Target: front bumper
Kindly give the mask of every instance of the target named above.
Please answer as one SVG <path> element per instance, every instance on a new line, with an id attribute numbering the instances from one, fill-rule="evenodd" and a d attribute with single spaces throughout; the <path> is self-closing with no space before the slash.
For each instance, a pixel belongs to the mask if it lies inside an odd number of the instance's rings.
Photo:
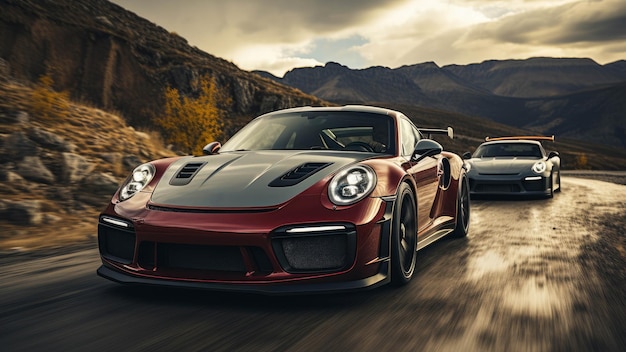
<path id="1" fill-rule="evenodd" d="M 551 193 L 551 181 L 549 176 L 541 175 L 494 175 L 474 174 L 468 176 L 470 187 L 470 195 L 494 195 L 503 196 L 510 195 L 549 196 Z"/>
<path id="2" fill-rule="evenodd" d="M 257 283 L 248 284 L 244 283 L 235 284 L 231 283 L 193 281 L 165 280 L 160 278 L 142 277 L 135 277 L 119 271 L 105 265 L 101 265 L 97 270 L 97 274 L 102 277 L 121 284 L 146 285 L 169 287 L 200 289 L 206 289 L 214 291 L 249 293 L 273 295 L 310 294 L 349 291 L 366 288 L 370 289 L 384 285 L 389 281 L 389 276 L 385 273 L 379 273 L 373 276 L 354 281 L 299 284 L 264 285 Z M 381 271 L 389 265 L 386 261 L 381 267 Z"/>
<path id="3" fill-rule="evenodd" d="M 97 270 L 98 275 L 119 283 L 202 288 L 219 291 L 251 292 L 270 294 L 319 293 L 378 287 L 389 282 L 389 248 L 390 224 L 393 202 L 371 197 L 355 211 L 333 211 L 327 214 L 319 214 L 324 221 L 313 221 L 314 215 L 301 215 L 297 221 L 287 223 L 284 219 L 292 218 L 287 210 L 280 209 L 266 213 L 235 214 L 195 213 L 175 213 L 158 210 L 149 212 L 141 221 L 125 219 L 115 212 L 114 207 L 109 207 L 101 217 L 98 234 L 102 266 Z"/>

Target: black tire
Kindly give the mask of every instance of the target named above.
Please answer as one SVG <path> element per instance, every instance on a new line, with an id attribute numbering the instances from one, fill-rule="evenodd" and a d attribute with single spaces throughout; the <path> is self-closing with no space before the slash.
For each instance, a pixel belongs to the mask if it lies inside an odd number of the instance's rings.
<path id="1" fill-rule="evenodd" d="M 392 222 L 391 249 L 391 280 L 393 285 L 397 286 L 406 285 L 412 278 L 415 270 L 417 245 L 417 217 L 415 197 L 411 188 L 406 183 L 402 183 L 398 191 Z"/>
<path id="2" fill-rule="evenodd" d="M 548 196 L 548 198 L 553 198 L 554 196 L 554 191 L 555 193 L 554 187 L 554 183 L 553 178 L 554 176 L 552 172 L 550 175 L 549 182 L 550 188 L 550 192 Z"/>
<path id="3" fill-rule="evenodd" d="M 459 189 L 457 201 L 457 206 L 456 225 L 451 237 L 458 238 L 466 237 L 468 233 L 469 229 L 470 219 L 470 198 L 469 185 L 468 181 L 466 177 L 462 177 L 462 178 L 459 182 Z"/>
<path id="4" fill-rule="evenodd" d="M 556 183 L 558 184 L 558 188 L 555 189 L 554 192 L 561 192 L 561 183 L 560 170 L 558 170 L 557 173 L 557 181 Z"/>

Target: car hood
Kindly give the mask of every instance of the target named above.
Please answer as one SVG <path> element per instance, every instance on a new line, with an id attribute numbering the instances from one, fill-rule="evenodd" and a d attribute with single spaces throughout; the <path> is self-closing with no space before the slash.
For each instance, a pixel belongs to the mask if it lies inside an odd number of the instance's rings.
<path id="1" fill-rule="evenodd" d="M 269 207 L 281 204 L 304 191 L 327 176 L 350 164 L 373 157 L 377 154 L 368 153 L 320 151 L 243 151 L 197 157 L 184 157 L 172 163 L 165 172 L 154 189 L 151 200 L 154 204 L 171 206 L 225 208 L 254 207 Z"/>
<path id="2" fill-rule="evenodd" d="M 514 175 L 530 171 L 533 164 L 534 164 L 541 159 L 517 158 L 471 158 L 472 169 L 476 172 L 482 174 L 497 174 L 501 175 L 505 174 Z"/>

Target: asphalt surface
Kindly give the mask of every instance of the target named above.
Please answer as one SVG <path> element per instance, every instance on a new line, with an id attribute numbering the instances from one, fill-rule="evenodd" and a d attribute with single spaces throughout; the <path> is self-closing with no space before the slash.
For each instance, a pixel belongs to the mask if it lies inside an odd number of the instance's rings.
<path id="1" fill-rule="evenodd" d="M 515 200 L 489 199 L 473 200 L 470 233 L 466 239 L 445 239 L 419 252 L 416 276 L 409 285 L 401 288 L 386 287 L 369 291 L 338 295 L 275 297 L 147 287 L 121 286 L 96 276 L 99 259 L 95 248 L 39 258 L 0 258 L 0 349 L 6 351 L 417 351 L 623 351 L 626 345 L 626 253 L 623 236 L 626 224 L 626 186 L 564 176 L 563 191 L 551 199 L 531 199 Z"/>

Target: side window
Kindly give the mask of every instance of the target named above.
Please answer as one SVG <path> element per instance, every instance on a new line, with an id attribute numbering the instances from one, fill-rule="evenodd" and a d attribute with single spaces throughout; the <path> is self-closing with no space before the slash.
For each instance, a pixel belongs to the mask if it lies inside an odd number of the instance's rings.
<path id="1" fill-rule="evenodd" d="M 414 127 L 412 123 L 405 119 L 400 119 L 401 131 L 402 147 L 401 154 L 404 156 L 410 156 L 413 152 L 416 144 L 419 139 L 419 131 Z"/>

